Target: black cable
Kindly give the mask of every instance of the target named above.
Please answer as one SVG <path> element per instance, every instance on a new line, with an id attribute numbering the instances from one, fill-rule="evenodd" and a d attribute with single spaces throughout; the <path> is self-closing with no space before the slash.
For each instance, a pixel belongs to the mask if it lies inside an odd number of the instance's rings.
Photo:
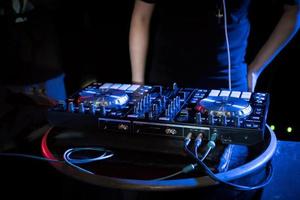
<path id="1" fill-rule="evenodd" d="M 229 187 L 229 188 L 242 191 L 246 191 L 259 189 L 264 187 L 268 184 L 270 183 L 273 173 L 273 169 L 271 164 L 268 165 L 267 172 L 268 175 L 265 180 L 261 183 L 257 185 L 253 186 L 247 186 L 235 184 L 230 182 L 219 179 L 207 166 L 204 162 L 195 155 L 188 149 L 188 145 L 189 141 L 187 140 L 184 146 L 185 151 L 196 160 L 199 165 L 204 169 L 208 176 L 214 180 L 215 181 L 224 184 L 224 185 Z"/>
<path id="2" fill-rule="evenodd" d="M 39 156 L 31 155 L 27 154 L 15 153 L 0 153 L 0 156 L 15 157 L 20 157 L 33 159 L 38 160 L 52 162 L 66 162 L 63 160 L 59 160 L 46 158 Z"/>

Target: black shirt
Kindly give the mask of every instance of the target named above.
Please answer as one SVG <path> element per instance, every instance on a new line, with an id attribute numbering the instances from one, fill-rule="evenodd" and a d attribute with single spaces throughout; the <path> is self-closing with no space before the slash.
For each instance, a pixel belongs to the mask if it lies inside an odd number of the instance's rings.
<path id="1" fill-rule="evenodd" d="M 211 88 L 224 88 L 228 87 L 228 60 L 224 24 L 224 13 L 222 0 L 197 1 L 193 0 L 180 1 L 164 0 L 142 0 L 148 3 L 156 3 L 155 10 L 155 24 L 153 50 L 151 56 L 151 67 L 149 75 L 149 80 L 154 83 L 167 84 L 174 81 L 183 85 Z M 229 42 L 231 55 L 231 66 L 232 88 L 246 91 L 247 81 L 246 75 L 247 67 L 245 61 L 245 57 L 250 29 L 250 25 L 248 17 L 248 12 L 251 0 L 226 0 L 226 9 L 227 17 Z M 291 0 L 285 0 L 285 3 L 293 4 L 297 2 Z"/>

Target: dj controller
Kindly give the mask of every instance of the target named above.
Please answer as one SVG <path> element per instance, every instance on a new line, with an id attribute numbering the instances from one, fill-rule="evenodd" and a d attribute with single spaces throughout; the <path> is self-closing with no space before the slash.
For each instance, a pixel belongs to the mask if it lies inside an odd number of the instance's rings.
<path id="1" fill-rule="evenodd" d="M 237 91 L 190 88 L 179 88 L 176 83 L 169 87 L 132 84 L 97 83 L 95 82 L 85 87 L 71 96 L 65 101 L 60 102 L 49 110 L 48 115 L 48 119 L 53 125 L 74 130 L 78 130 L 89 133 L 89 139 L 87 143 L 100 145 L 113 148 L 129 149 L 147 151 L 171 153 L 177 154 L 182 152 L 182 148 L 184 139 L 187 135 L 191 135 L 194 140 L 200 133 L 204 140 L 210 140 L 213 134 L 217 136 L 217 142 L 224 144 L 231 144 L 254 145 L 264 140 L 264 133 L 270 98 L 268 93 L 256 93 Z"/>

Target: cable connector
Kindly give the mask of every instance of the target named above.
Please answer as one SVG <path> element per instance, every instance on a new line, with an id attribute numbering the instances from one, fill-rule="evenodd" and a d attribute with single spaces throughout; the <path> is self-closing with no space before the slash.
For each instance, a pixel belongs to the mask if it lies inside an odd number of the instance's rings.
<path id="1" fill-rule="evenodd" d="M 211 141 L 216 141 L 216 140 L 218 136 L 219 135 L 215 132 L 211 135 L 210 140 Z"/>
<path id="2" fill-rule="evenodd" d="M 201 133 L 199 134 L 198 135 L 195 140 L 195 147 L 198 148 L 202 143 L 203 134 Z"/>
<path id="3" fill-rule="evenodd" d="M 192 171 L 194 171 L 197 166 L 197 164 L 191 164 L 186 166 L 182 169 L 183 174 L 184 173 L 188 173 Z"/>
<path id="4" fill-rule="evenodd" d="M 216 145 L 215 142 L 217 138 L 218 134 L 215 132 L 211 135 L 210 140 L 207 144 L 207 147 L 211 149 L 215 148 Z"/>
<path id="5" fill-rule="evenodd" d="M 184 145 L 187 146 L 188 146 L 191 140 L 192 134 L 191 132 L 189 133 L 188 134 L 185 138 L 184 141 Z"/>
<path id="6" fill-rule="evenodd" d="M 207 147 L 212 149 L 215 148 L 216 145 L 214 141 L 210 141 L 207 143 Z"/>

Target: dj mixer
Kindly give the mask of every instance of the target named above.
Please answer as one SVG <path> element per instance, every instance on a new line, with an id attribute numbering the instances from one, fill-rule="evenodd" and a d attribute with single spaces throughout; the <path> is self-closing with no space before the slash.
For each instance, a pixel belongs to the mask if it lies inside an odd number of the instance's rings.
<path id="1" fill-rule="evenodd" d="M 254 145 L 264 141 L 264 133 L 270 98 L 268 93 L 255 93 L 238 91 L 220 90 L 216 90 L 193 88 L 179 88 L 176 83 L 169 87 L 164 87 L 160 85 L 149 85 L 106 83 L 100 83 L 94 82 L 72 95 L 64 101 L 60 102 L 49 110 L 48 115 L 49 121 L 55 126 L 74 130 L 78 130 L 89 133 L 89 142 L 100 145 L 115 148 L 171 153 L 182 153 L 182 149 L 184 138 L 190 134 L 194 138 L 201 134 L 204 140 L 210 140 L 213 134 L 217 136 L 216 141 L 225 144 L 231 144 Z"/>

